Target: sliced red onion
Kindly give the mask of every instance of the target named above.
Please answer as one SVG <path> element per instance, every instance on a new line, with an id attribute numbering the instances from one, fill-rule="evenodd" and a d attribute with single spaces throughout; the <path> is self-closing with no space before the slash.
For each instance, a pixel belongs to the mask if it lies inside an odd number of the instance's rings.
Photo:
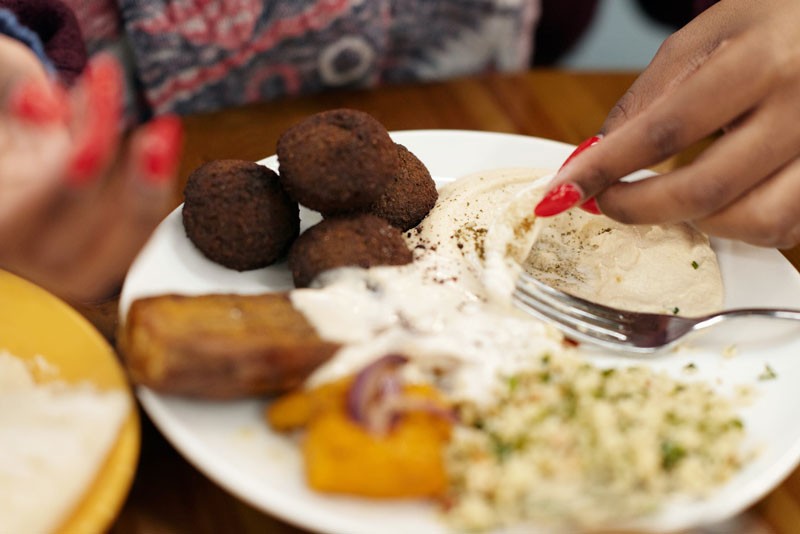
<path id="1" fill-rule="evenodd" d="M 356 376 L 347 394 L 347 409 L 350 417 L 371 432 L 381 435 L 389 431 L 403 413 L 418 411 L 438 416 L 450 421 L 455 421 L 455 413 L 430 399 L 404 395 L 399 370 L 409 360 L 406 356 L 391 354 L 378 359 L 360 371 Z"/>
<path id="2" fill-rule="evenodd" d="M 371 413 L 386 395 L 398 394 L 402 390 L 397 373 L 398 369 L 408 361 L 407 357 L 397 354 L 389 354 L 378 359 L 366 366 L 355 376 L 354 381 L 347 393 L 347 411 L 351 418 L 359 423 L 368 425 Z"/>

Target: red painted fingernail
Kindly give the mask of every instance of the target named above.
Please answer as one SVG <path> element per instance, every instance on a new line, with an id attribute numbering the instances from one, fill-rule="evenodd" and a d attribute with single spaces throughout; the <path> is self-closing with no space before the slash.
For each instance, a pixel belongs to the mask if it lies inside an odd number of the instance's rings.
<path id="1" fill-rule="evenodd" d="M 9 98 L 8 107 L 9 112 L 19 120 L 37 125 L 51 124 L 65 120 L 68 114 L 68 106 L 65 92 L 57 84 L 49 88 L 45 82 L 37 80 L 26 80 L 13 89 Z"/>
<path id="2" fill-rule="evenodd" d="M 99 145 L 95 143 L 86 143 L 78 150 L 72 156 L 67 173 L 67 181 L 69 185 L 79 187 L 93 180 L 96 175 L 102 160 L 103 153 Z"/>
<path id="3" fill-rule="evenodd" d="M 576 205 L 582 199 L 582 194 L 574 184 L 568 183 L 562 183 L 549 191 L 534 209 L 535 215 L 545 217 L 559 214 Z"/>
<path id="4" fill-rule="evenodd" d="M 559 170 L 564 168 L 567 164 L 579 154 L 585 150 L 598 143 L 602 139 L 602 135 L 596 135 L 591 137 L 580 143 L 572 153 L 568 157 L 564 162 Z"/>
<path id="5" fill-rule="evenodd" d="M 173 115 L 167 115 L 155 119 L 146 125 L 141 141 L 140 164 L 144 179 L 153 184 L 161 183 L 172 178 L 176 171 L 179 161 L 183 135 L 182 123 L 178 117 Z"/>
<path id="6" fill-rule="evenodd" d="M 588 200 L 579 206 L 582 210 L 595 215 L 599 215 L 602 214 L 597 203 L 596 199 L 593 197 Z"/>
<path id="7" fill-rule="evenodd" d="M 77 147 L 69 166 L 67 180 L 70 185 L 79 186 L 92 181 L 97 175 L 101 167 L 116 147 L 119 134 L 119 124 L 121 112 L 122 84 L 121 71 L 117 61 L 110 57 L 100 56 L 90 64 L 84 76 L 88 101 L 87 110 L 86 129 L 76 143 Z"/>

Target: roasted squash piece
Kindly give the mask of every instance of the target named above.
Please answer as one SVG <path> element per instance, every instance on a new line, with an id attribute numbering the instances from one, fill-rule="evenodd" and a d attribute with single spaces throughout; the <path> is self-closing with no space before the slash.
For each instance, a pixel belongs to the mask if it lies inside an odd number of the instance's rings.
<path id="1" fill-rule="evenodd" d="M 302 445 L 307 479 L 310 486 L 319 491 L 385 498 L 441 496 L 445 493 L 446 475 L 443 459 L 443 449 L 450 436 L 451 422 L 441 414 L 448 413 L 446 404 L 435 389 L 424 385 L 403 385 L 402 395 L 410 409 L 397 415 L 394 423 L 386 433 L 377 433 L 366 425 L 356 421 L 348 411 L 346 399 L 354 378 L 349 377 L 313 389 L 293 391 L 274 401 L 266 410 L 267 420 L 274 429 L 284 431 L 305 428 Z"/>
<path id="2" fill-rule="evenodd" d="M 271 427 L 278 431 L 288 431 L 307 426 L 315 415 L 324 410 L 335 410 L 344 411 L 344 406 L 346 391 L 352 382 L 352 378 L 348 377 L 343 379 L 322 385 L 316 388 L 294 390 L 278 398 L 266 408 L 266 418 Z"/>
<path id="3" fill-rule="evenodd" d="M 307 479 L 310 486 L 320 491 L 353 494 L 370 497 L 394 498 L 439 496 L 445 492 L 447 479 L 443 459 L 443 448 L 449 436 L 438 416 L 422 413 L 411 413 L 403 416 L 390 432 L 383 436 L 374 435 L 350 419 L 347 414 L 339 410 L 327 410 L 310 421 L 303 445 Z"/>

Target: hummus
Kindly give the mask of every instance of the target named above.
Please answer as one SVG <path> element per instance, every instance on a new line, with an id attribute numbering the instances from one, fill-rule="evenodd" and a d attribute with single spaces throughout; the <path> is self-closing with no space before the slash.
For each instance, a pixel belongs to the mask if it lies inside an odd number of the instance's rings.
<path id="1" fill-rule="evenodd" d="M 706 236 L 686 224 L 662 225 L 624 225 L 606 217 L 575 210 L 550 218 L 533 218 L 532 209 L 545 192 L 547 180 L 543 172 L 527 169 L 506 169 L 467 176 L 443 189 L 441 201 L 420 228 L 421 241 L 445 248 L 445 253 L 452 254 L 454 245 L 470 265 L 481 265 L 480 282 L 490 298 L 509 300 L 518 272 L 523 270 L 554 287 L 585 299 L 619 308 L 656 313 L 672 313 L 691 316 L 711 313 L 720 309 L 723 302 L 723 285 L 716 257 Z"/>
<path id="2" fill-rule="evenodd" d="M 330 271 L 319 278 L 314 288 L 293 290 L 291 297 L 294 306 L 306 316 L 323 338 L 346 345 L 310 377 L 310 386 L 353 373 L 377 357 L 395 351 L 414 357 L 408 372 L 426 380 L 447 380 L 446 389 L 454 398 L 487 399 L 498 376 L 508 376 L 525 367 L 534 357 L 565 352 L 562 337 L 554 328 L 513 307 L 510 299 L 516 274 L 523 268 L 566 290 L 615 306 L 658 311 L 701 313 L 721 306 L 722 285 L 715 257 L 705 237 L 686 226 L 658 227 L 634 227 L 617 224 L 605 217 L 570 213 L 542 223 L 535 221 L 531 211 L 542 194 L 544 170 L 512 169 L 482 172 L 461 178 L 442 187 L 435 207 L 417 228 L 406 233 L 407 242 L 414 251 L 414 262 L 403 267 L 347 268 Z"/>
<path id="3" fill-rule="evenodd" d="M 723 303 L 723 285 L 717 260 L 706 236 L 686 224 L 664 225 L 624 225 L 605 217 L 591 215 L 578 209 L 547 220 L 542 226 L 536 242 L 524 264 L 524 269 L 535 277 L 569 293 L 614 307 L 656 313 L 672 313 L 691 316 L 703 315 L 719 310 Z"/>

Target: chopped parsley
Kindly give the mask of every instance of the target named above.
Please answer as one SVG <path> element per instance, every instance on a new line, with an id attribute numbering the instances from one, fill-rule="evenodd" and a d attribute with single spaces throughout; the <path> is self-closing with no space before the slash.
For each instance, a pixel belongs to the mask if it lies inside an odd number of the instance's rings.
<path id="1" fill-rule="evenodd" d="M 758 376 L 758 380 L 772 380 L 777 378 L 776 372 L 772 369 L 770 365 L 765 364 L 763 372 Z"/>
<path id="2" fill-rule="evenodd" d="M 504 441 L 498 437 L 492 434 L 492 442 L 493 452 L 497 459 L 501 462 L 505 461 L 514 451 L 513 445 L 509 443 Z"/>
<path id="3" fill-rule="evenodd" d="M 678 307 L 674 307 L 672 310 L 672 312 L 675 316 L 676 315 L 679 313 L 680 309 Z"/>
<path id="4" fill-rule="evenodd" d="M 662 467 L 667 471 L 672 470 L 677 464 L 681 460 L 687 455 L 687 451 L 681 446 L 668 440 L 664 440 L 661 444 Z"/>
<path id="5" fill-rule="evenodd" d="M 744 425 L 741 419 L 737 418 L 736 418 L 729 420 L 727 425 L 729 429 L 730 428 L 736 429 L 740 430 L 744 428 Z"/>
<path id="6" fill-rule="evenodd" d="M 696 270 L 699 268 L 699 265 L 697 261 L 692 261 L 691 264 L 692 268 Z"/>
<path id="7" fill-rule="evenodd" d="M 509 458 L 512 454 L 525 448 L 526 444 L 525 436 L 519 436 L 509 439 L 504 439 L 497 434 L 491 433 L 490 435 L 492 450 L 493 453 L 499 462 L 503 462 Z"/>

